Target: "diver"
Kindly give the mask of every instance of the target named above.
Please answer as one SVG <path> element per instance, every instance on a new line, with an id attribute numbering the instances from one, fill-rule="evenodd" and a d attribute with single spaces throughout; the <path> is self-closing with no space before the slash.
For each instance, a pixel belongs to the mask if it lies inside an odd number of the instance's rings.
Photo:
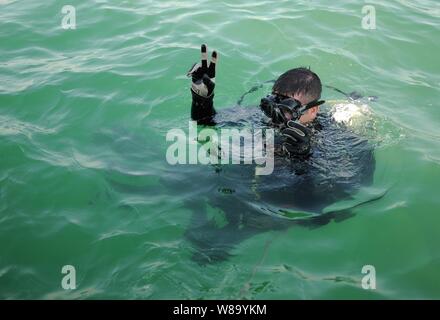
<path id="1" fill-rule="evenodd" d="M 199 124 L 218 127 L 231 126 L 250 126 L 255 129 L 274 128 L 276 133 L 275 140 L 275 166 L 272 174 L 256 177 L 250 166 L 223 166 L 217 176 L 199 174 L 198 180 L 201 185 L 210 186 L 206 191 L 207 203 L 199 196 L 189 199 L 187 205 L 193 213 L 189 227 L 185 235 L 195 246 L 198 251 L 194 258 L 200 263 L 207 263 L 226 259 L 231 249 L 237 244 L 253 235 L 269 230 L 284 230 L 294 225 L 312 228 L 322 226 L 332 221 L 338 222 L 353 216 L 350 208 L 333 206 L 340 201 L 350 200 L 359 189 L 372 183 L 375 169 L 374 149 L 369 141 L 346 128 L 337 124 L 328 112 L 320 112 L 322 86 L 320 78 L 308 68 L 295 68 L 284 73 L 274 82 L 271 93 L 262 99 L 258 107 L 230 108 L 217 112 L 214 107 L 214 96 L 216 69 L 218 54 L 214 51 L 209 65 L 206 45 L 201 45 L 201 62 L 193 65 L 187 75 L 192 78 L 191 91 L 192 97 L 191 118 Z M 207 217 L 209 208 L 214 208 L 223 215 L 220 226 L 216 218 Z M 227 195 L 217 192 L 211 192 L 216 185 L 221 190 L 232 190 Z M 356 203 L 353 208 L 360 204 Z"/>
<path id="2" fill-rule="evenodd" d="M 271 94 L 261 100 L 260 107 L 266 117 L 266 124 L 280 129 L 282 139 L 280 151 L 289 156 L 307 156 L 311 151 L 311 137 L 314 131 L 319 129 L 320 125 L 316 120 L 320 107 L 325 101 L 320 100 L 322 88 L 321 81 L 317 74 L 306 68 L 296 68 L 283 73 L 274 83 Z M 209 66 L 208 66 L 206 45 L 201 45 L 201 62 L 193 65 L 187 74 L 192 80 L 191 92 L 192 96 L 191 118 L 199 124 L 214 125 L 219 122 L 213 101 L 214 95 L 217 52 L 213 52 Z"/>

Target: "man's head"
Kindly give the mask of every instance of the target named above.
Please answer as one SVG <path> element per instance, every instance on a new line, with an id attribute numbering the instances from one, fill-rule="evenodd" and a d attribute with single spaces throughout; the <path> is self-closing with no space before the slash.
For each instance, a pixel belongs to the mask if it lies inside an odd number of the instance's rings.
<path id="1" fill-rule="evenodd" d="M 320 79 L 314 72 L 306 68 L 295 68 L 283 73 L 276 81 L 272 90 L 273 94 L 276 94 L 296 99 L 303 105 L 307 104 L 315 100 L 319 100 L 321 95 L 322 87 Z M 316 117 L 319 110 L 319 106 L 308 109 L 300 118 L 300 123 L 307 123 L 313 121 Z"/>

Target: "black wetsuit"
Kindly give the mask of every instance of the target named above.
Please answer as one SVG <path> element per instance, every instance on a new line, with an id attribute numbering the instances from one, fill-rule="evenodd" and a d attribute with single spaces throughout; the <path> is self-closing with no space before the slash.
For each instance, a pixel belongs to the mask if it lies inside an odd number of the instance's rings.
<path id="1" fill-rule="evenodd" d="M 310 126 L 314 130 L 311 142 L 311 152 L 308 157 L 290 158 L 282 154 L 275 154 L 275 165 L 273 174 L 265 176 L 256 176 L 253 165 L 224 165 L 216 167 L 218 174 L 216 180 L 218 192 L 210 192 L 208 203 L 197 202 L 192 204 L 194 215 L 186 235 L 199 250 L 195 257 L 200 263 L 225 259 L 233 245 L 256 233 L 266 230 L 283 229 L 295 224 L 314 227 L 328 223 L 331 219 L 340 220 L 352 215 L 350 211 L 336 212 L 325 211 L 326 207 L 340 200 L 347 200 L 362 187 L 372 183 L 375 166 L 373 148 L 368 141 L 333 121 L 328 113 L 322 112 Z M 236 107 L 215 112 L 212 101 L 200 100 L 193 92 L 192 118 L 201 124 L 214 125 L 218 127 L 251 127 L 255 129 L 267 128 L 263 113 L 259 107 Z M 225 220 L 222 225 L 207 216 L 207 206 L 221 210 Z M 304 219 L 286 219 L 283 212 L 299 213 Z"/>

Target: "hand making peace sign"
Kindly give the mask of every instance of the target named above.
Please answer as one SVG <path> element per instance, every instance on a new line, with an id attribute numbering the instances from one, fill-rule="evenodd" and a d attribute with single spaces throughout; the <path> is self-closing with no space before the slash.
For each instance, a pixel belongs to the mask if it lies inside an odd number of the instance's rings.
<path id="1" fill-rule="evenodd" d="M 213 51 L 210 63 L 208 67 L 207 54 L 207 48 L 205 44 L 202 44 L 201 49 L 201 63 L 195 63 L 188 72 L 187 76 L 192 78 L 192 85 L 191 90 L 196 94 L 205 98 L 209 98 L 213 97 L 214 90 L 215 84 L 215 71 L 217 59 L 217 52 Z"/>

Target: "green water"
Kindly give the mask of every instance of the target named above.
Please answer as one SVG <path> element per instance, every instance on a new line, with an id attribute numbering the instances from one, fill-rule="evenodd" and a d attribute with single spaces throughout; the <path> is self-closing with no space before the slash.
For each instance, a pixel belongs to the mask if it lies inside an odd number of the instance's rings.
<path id="1" fill-rule="evenodd" d="M 434 0 L 367 1 L 376 7 L 376 30 L 366 30 L 361 27 L 363 1 L 271 1 L 154 1 L 146 0 L 104 1 L 75 1 L 77 29 L 62 30 L 62 3 L 53 0 L 35 1 L 0 0 L 0 299 L 85 299 L 108 298 L 137 299 L 227 299 L 432 298 L 440 298 L 440 217 L 439 213 L 440 161 L 440 65 L 438 61 L 440 4 Z M 233 106 L 242 93 L 254 85 L 274 78 L 292 67 L 311 66 L 324 82 L 342 89 L 380 97 L 371 107 L 377 118 L 382 119 L 382 133 L 393 132 L 376 150 L 376 170 L 371 191 L 387 193 L 382 199 L 354 208 L 355 216 L 339 223 L 332 222 L 317 229 L 293 227 L 286 230 L 262 232 L 238 244 L 227 261 L 201 266 L 192 260 L 193 247 L 183 236 L 192 216 L 185 199 L 205 192 L 206 188 L 186 166 L 170 167 L 165 160 L 167 145 L 165 134 L 172 128 L 187 128 L 191 100 L 185 72 L 198 59 L 201 42 L 219 51 L 215 101 L 217 109 Z M 77 290 L 63 291 L 61 269 L 65 264 L 76 267 Z M 377 290 L 361 289 L 362 266 L 376 266 Z M 265 92 L 258 91 L 246 98 L 246 104 L 256 104 Z M 328 89 L 322 96 L 327 99 L 342 98 Z M 211 167 L 205 166 L 193 171 L 215 175 Z M 162 184 L 163 180 L 174 182 L 174 189 Z"/>

